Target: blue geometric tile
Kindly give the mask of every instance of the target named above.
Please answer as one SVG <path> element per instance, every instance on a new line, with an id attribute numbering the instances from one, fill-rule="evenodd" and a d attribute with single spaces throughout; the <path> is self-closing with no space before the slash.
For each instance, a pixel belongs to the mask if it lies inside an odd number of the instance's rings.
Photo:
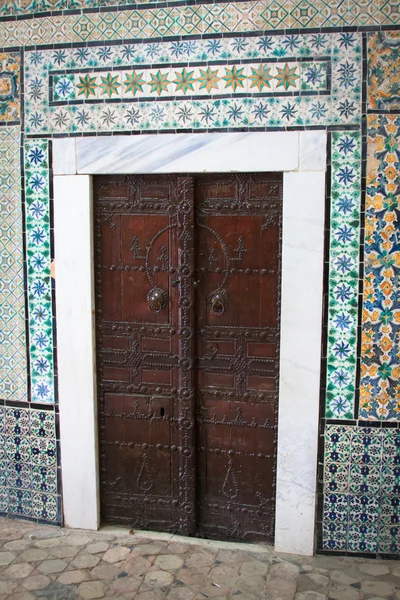
<path id="1" fill-rule="evenodd" d="M 8 464 L 7 471 L 7 482 L 10 487 L 28 489 L 30 489 L 31 485 L 31 469 L 29 465 L 23 463 L 10 461 Z"/>
<path id="2" fill-rule="evenodd" d="M 57 457 L 57 445 L 55 437 L 55 416 L 53 411 L 44 411 L 32 409 L 1 408 L 1 419 L 4 427 L 9 433 L 0 434 L 0 513 L 11 515 L 17 515 L 60 523 L 61 519 L 61 508 L 58 485 L 59 477 L 59 469 Z"/>
<path id="3" fill-rule="evenodd" d="M 348 464 L 350 459 L 352 429 L 346 426 L 328 425 L 325 432 L 325 462 L 328 464 L 332 462 L 337 463 Z"/>
<path id="4" fill-rule="evenodd" d="M 348 523 L 347 519 L 344 521 L 324 521 L 322 528 L 322 549 L 334 551 L 347 551 L 348 529 Z"/>
<path id="5" fill-rule="evenodd" d="M 375 496 L 359 495 L 349 495 L 349 523 L 355 522 L 368 523 L 377 522 L 379 518 L 380 505 L 379 500 L 379 495 Z"/>
<path id="6" fill-rule="evenodd" d="M 9 504 L 8 499 L 8 488 L 6 487 L 0 487 L 0 513 L 7 513 L 8 511 Z"/>
<path id="7" fill-rule="evenodd" d="M 17 488 L 8 488 L 8 509 L 11 514 L 29 517 L 32 515 L 32 496 L 31 491 Z"/>
<path id="8" fill-rule="evenodd" d="M 350 519 L 348 529 L 348 533 L 347 550 L 351 552 L 357 552 L 374 553 L 378 552 L 378 535 L 379 529 L 378 524 L 374 523 L 358 522 L 352 522 Z"/>
<path id="9" fill-rule="evenodd" d="M 30 436 L 30 430 L 29 417 L 30 411 L 26 409 L 18 409 L 16 408 L 7 410 L 5 420 L 5 433 L 9 435 L 20 436 Z"/>
<path id="10" fill-rule="evenodd" d="M 36 410 L 30 412 L 30 433 L 31 437 L 44 438 L 55 438 L 55 423 L 53 414 L 49 411 L 40 411 Z"/>
<path id="11" fill-rule="evenodd" d="M 351 459 L 353 463 L 361 463 L 365 465 L 381 465 L 382 461 L 383 438 L 381 430 L 376 428 L 355 428 L 352 433 L 351 442 Z"/>
<path id="12" fill-rule="evenodd" d="M 333 522 L 340 521 L 342 522 L 347 521 L 348 517 L 349 509 L 349 496 L 346 494 L 335 493 L 331 493 L 324 496 L 324 521 L 328 522 L 331 521 Z"/>
<path id="13" fill-rule="evenodd" d="M 32 438 L 30 439 L 31 449 L 31 464 L 42 466 L 57 466 L 56 443 L 55 439 Z"/>
<path id="14" fill-rule="evenodd" d="M 51 521 L 56 521 L 58 516 L 58 497 L 54 495 L 50 494 L 40 493 L 33 493 L 32 496 L 32 516 L 37 518 L 46 520 Z"/>
<path id="15" fill-rule="evenodd" d="M 385 429 L 338 425 L 326 425 L 325 437 L 324 495 L 321 548 L 327 550 L 373 553 L 398 553 L 400 548 L 400 468 L 399 453 L 400 431 L 393 429 Z"/>
<path id="16" fill-rule="evenodd" d="M 12 461 L 19 462 L 29 463 L 31 454 L 30 441 L 29 437 L 22 438 L 18 436 L 4 436 L 4 441 L 6 454 L 8 461 Z"/>
<path id="17" fill-rule="evenodd" d="M 351 494 L 362 495 L 379 495 L 381 486 L 381 465 L 376 466 L 369 464 L 352 464 L 350 468 L 350 483 L 349 490 Z"/>
<path id="18" fill-rule="evenodd" d="M 31 480 L 32 490 L 54 494 L 57 494 L 58 489 L 57 486 L 57 469 L 43 466 L 36 467 L 31 467 Z"/>

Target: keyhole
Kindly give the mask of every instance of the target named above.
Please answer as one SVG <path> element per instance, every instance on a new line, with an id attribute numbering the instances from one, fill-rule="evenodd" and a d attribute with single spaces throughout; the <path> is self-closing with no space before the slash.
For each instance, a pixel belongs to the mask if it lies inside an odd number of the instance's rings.
<path id="1" fill-rule="evenodd" d="M 163 407 L 161 407 L 160 412 L 161 417 L 164 417 L 165 415 L 165 408 Z"/>

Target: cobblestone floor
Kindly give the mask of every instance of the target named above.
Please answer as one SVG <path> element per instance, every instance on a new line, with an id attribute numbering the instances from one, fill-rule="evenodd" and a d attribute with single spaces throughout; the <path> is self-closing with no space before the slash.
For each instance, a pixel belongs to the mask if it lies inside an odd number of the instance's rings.
<path id="1" fill-rule="evenodd" d="M 152 534 L 141 532 L 130 534 L 127 530 L 106 528 L 99 532 L 77 531 L 37 525 L 17 520 L 0 519 L 0 600 L 61 600 L 105 598 L 116 600 L 203 600 L 211 597 L 221 600 L 400 600 L 400 567 L 398 562 L 320 556 L 309 558 L 274 553 L 269 547 L 233 544 L 190 539 L 164 534 Z"/>

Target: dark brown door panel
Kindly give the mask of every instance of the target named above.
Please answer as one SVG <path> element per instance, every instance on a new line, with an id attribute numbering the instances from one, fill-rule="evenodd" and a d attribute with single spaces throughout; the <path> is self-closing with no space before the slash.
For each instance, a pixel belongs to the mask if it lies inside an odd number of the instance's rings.
<path id="1" fill-rule="evenodd" d="M 275 174 L 184 176 L 102 176 L 95 178 L 97 334 L 102 519 L 114 523 L 221 539 L 273 541 L 274 522 L 279 355 L 279 326 L 282 176 Z"/>

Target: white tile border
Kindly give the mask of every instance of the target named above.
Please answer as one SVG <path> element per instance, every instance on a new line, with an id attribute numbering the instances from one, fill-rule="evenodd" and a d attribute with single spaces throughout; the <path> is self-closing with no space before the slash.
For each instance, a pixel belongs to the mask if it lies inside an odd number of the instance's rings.
<path id="1" fill-rule="evenodd" d="M 62 472 L 65 523 L 70 527 L 96 529 L 100 522 L 99 506 L 95 350 L 91 175 L 103 173 L 130 173 L 284 171 L 283 211 L 281 337 L 275 549 L 282 552 L 312 555 L 314 548 L 318 423 L 321 351 L 323 262 L 326 150 L 326 131 L 299 132 L 195 134 L 171 134 L 122 137 L 78 138 L 74 141 L 59 139 L 53 141 L 55 176 L 54 193 L 55 223 L 57 325 Z"/>

